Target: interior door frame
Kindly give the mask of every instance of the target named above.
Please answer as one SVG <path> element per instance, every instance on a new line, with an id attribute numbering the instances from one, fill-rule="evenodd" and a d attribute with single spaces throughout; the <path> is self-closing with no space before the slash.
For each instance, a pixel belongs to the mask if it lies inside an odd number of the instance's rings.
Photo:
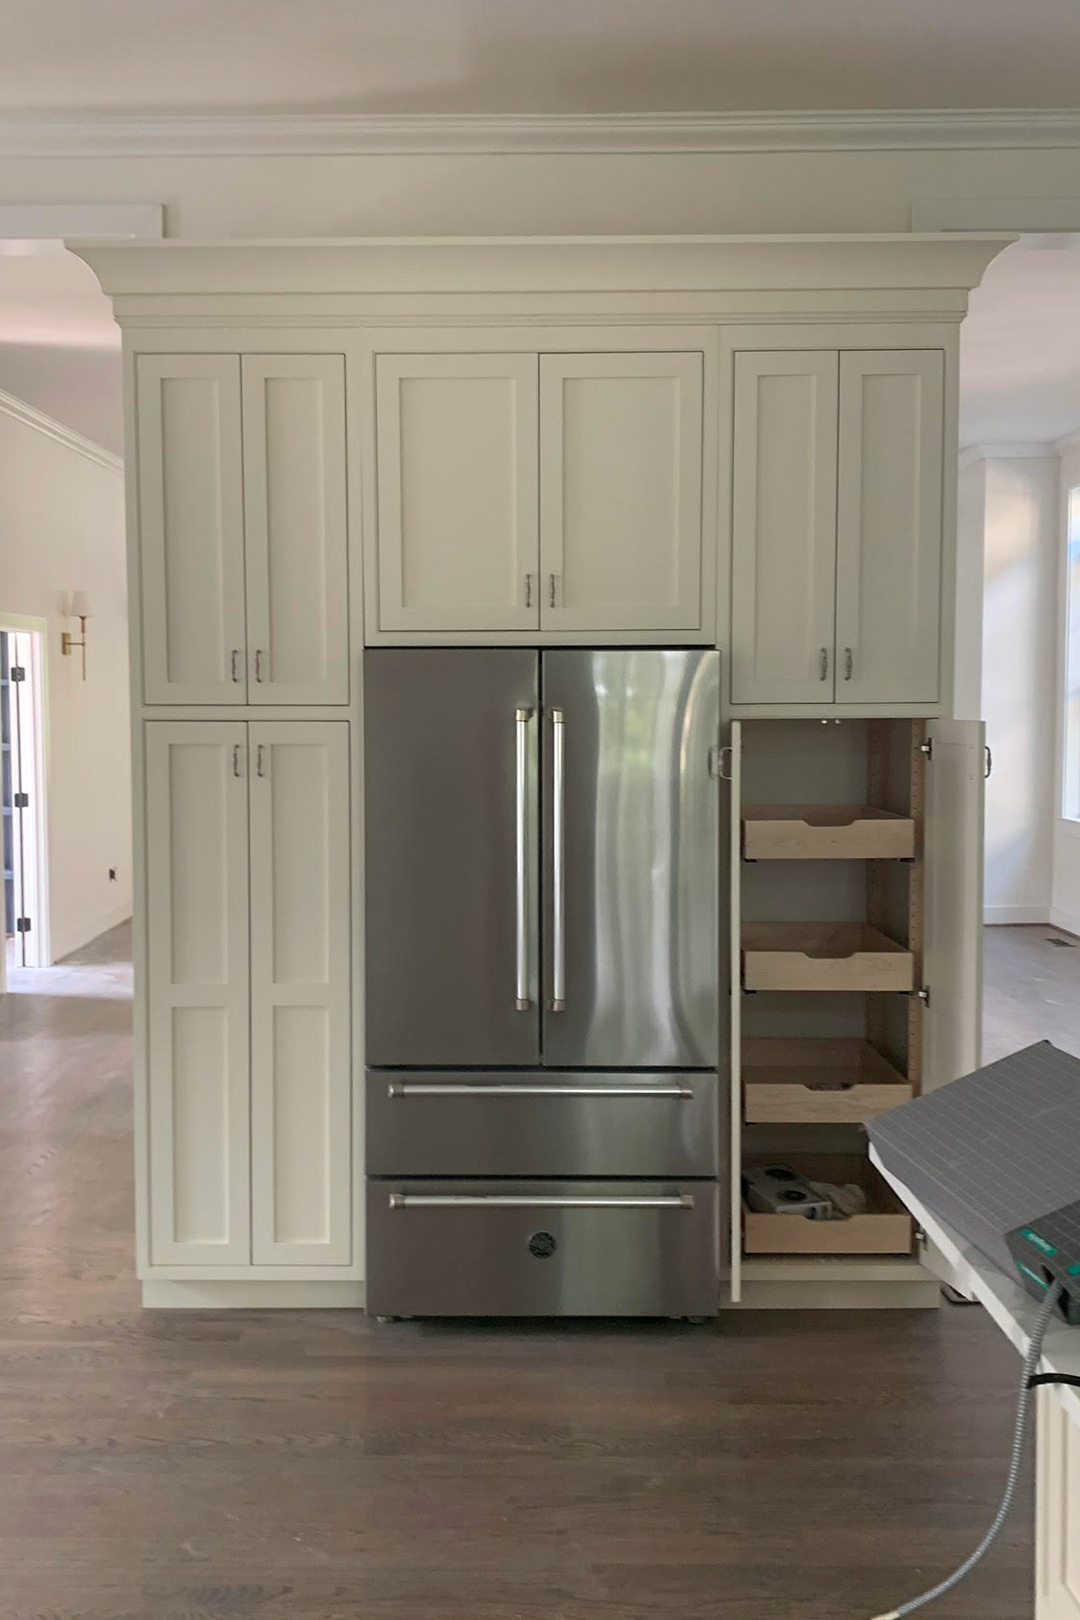
<path id="1" fill-rule="evenodd" d="M 30 954 L 33 959 L 27 966 L 43 968 L 53 965 L 51 946 L 48 843 L 49 749 L 48 653 L 49 621 L 43 617 L 9 613 L 0 609 L 0 631 L 31 636 L 32 675 L 29 681 L 34 731 L 32 754 L 34 784 L 31 798 L 35 845 L 34 871 L 36 912 L 30 938 Z M 0 994 L 6 989 L 6 943 L 0 955 Z"/>

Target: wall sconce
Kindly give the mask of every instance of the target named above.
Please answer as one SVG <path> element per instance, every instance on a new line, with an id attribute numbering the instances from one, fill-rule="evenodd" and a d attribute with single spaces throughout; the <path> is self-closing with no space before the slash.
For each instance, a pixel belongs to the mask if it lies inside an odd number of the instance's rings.
<path id="1" fill-rule="evenodd" d="M 87 621 L 91 614 L 91 609 L 85 592 L 79 590 L 72 593 L 67 608 L 67 617 L 78 618 L 80 626 L 80 637 L 76 638 L 71 632 L 62 632 L 62 656 L 71 656 L 76 648 L 82 648 L 82 680 L 86 680 Z"/>

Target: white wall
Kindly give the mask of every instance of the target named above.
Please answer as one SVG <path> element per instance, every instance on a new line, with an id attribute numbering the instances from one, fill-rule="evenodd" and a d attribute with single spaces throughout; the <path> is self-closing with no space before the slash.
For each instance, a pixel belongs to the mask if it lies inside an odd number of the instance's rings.
<path id="1" fill-rule="evenodd" d="M 1051 904 L 1057 714 L 1058 487 L 1059 461 L 1053 454 L 1030 457 L 992 457 L 983 461 L 984 535 L 982 712 L 995 765 L 986 790 L 985 920 L 996 923 L 1049 921 Z M 974 498 L 968 483 L 968 520 Z"/>
<path id="2" fill-rule="evenodd" d="M 1055 676 L 1057 685 L 1054 713 L 1057 730 L 1058 764 L 1053 811 L 1052 922 L 1074 933 L 1080 934 L 1080 823 L 1064 820 L 1061 814 L 1062 802 L 1061 770 L 1064 750 L 1062 693 L 1064 677 L 1063 661 L 1064 635 L 1059 633 L 1059 657 Z M 1060 461 L 1059 515 L 1057 529 L 1057 584 L 1059 599 L 1059 632 L 1065 629 L 1065 549 L 1068 490 L 1080 483 L 1080 443 L 1066 447 Z"/>
<path id="3" fill-rule="evenodd" d="M 131 914 L 131 797 L 123 479 L 116 466 L 102 464 L 9 412 L 0 400 L 0 613 L 47 617 L 47 727 L 51 952 L 56 960 Z M 61 631 L 79 627 L 60 617 L 61 598 L 76 588 L 87 592 L 92 609 L 85 685 L 78 654 L 64 659 L 60 653 Z M 108 881 L 110 866 L 118 868 L 118 883 Z"/>

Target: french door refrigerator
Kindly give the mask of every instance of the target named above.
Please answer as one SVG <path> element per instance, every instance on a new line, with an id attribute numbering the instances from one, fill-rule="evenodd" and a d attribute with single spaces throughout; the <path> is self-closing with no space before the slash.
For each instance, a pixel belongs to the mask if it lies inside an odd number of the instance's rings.
<path id="1" fill-rule="evenodd" d="M 364 654 L 367 1307 L 375 1315 L 708 1315 L 717 1309 L 719 1132 L 719 654 L 709 649 L 377 649 Z"/>

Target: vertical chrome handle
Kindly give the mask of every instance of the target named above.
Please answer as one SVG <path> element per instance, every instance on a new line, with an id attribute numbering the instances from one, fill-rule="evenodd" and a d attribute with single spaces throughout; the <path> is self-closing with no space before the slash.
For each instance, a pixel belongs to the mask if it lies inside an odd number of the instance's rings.
<path id="1" fill-rule="evenodd" d="M 258 744 L 256 752 L 256 775 L 260 778 L 264 777 L 264 744 Z"/>
<path id="2" fill-rule="evenodd" d="M 851 680 L 853 672 L 853 649 L 850 647 L 845 647 L 844 652 L 844 677 L 845 681 Z"/>
<path id="3" fill-rule="evenodd" d="M 240 744 L 233 744 L 232 757 L 233 775 L 237 778 L 241 777 L 240 760 Z"/>
<path id="4" fill-rule="evenodd" d="M 819 651 L 819 679 L 825 682 L 828 672 L 828 649 L 822 646 Z"/>
<path id="5" fill-rule="evenodd" d="M 565 717 L 562 708 L 551 709 L 553 744 L 552 874 L 553 892 L 552 932 L 552 969 L 550 1010 L 557 1013 L 565 1010 Z"/>
<path id="6" fill-rule="evenodd" d="M 262 668 L 263 653 L 262 649 L 256 649 L 254 665 L 255 669 L 255 677 L 257 682 L 261 683 L 263 679 Z"/>
<path id="7" fill-rule="evenodd" d="M 516 1010 L 529 1011 L 529 901 L 528 828 L 528 726 L 533 710 L 518 706 L 515 711 L 516 817 Z"/>
<path id="8" fill-rule="evenodd" d="M 231 679 L 233 683 L 238 683 L 240 679 L 239 670 L 239 648 L 231 649 L 230 660 Z"/>

